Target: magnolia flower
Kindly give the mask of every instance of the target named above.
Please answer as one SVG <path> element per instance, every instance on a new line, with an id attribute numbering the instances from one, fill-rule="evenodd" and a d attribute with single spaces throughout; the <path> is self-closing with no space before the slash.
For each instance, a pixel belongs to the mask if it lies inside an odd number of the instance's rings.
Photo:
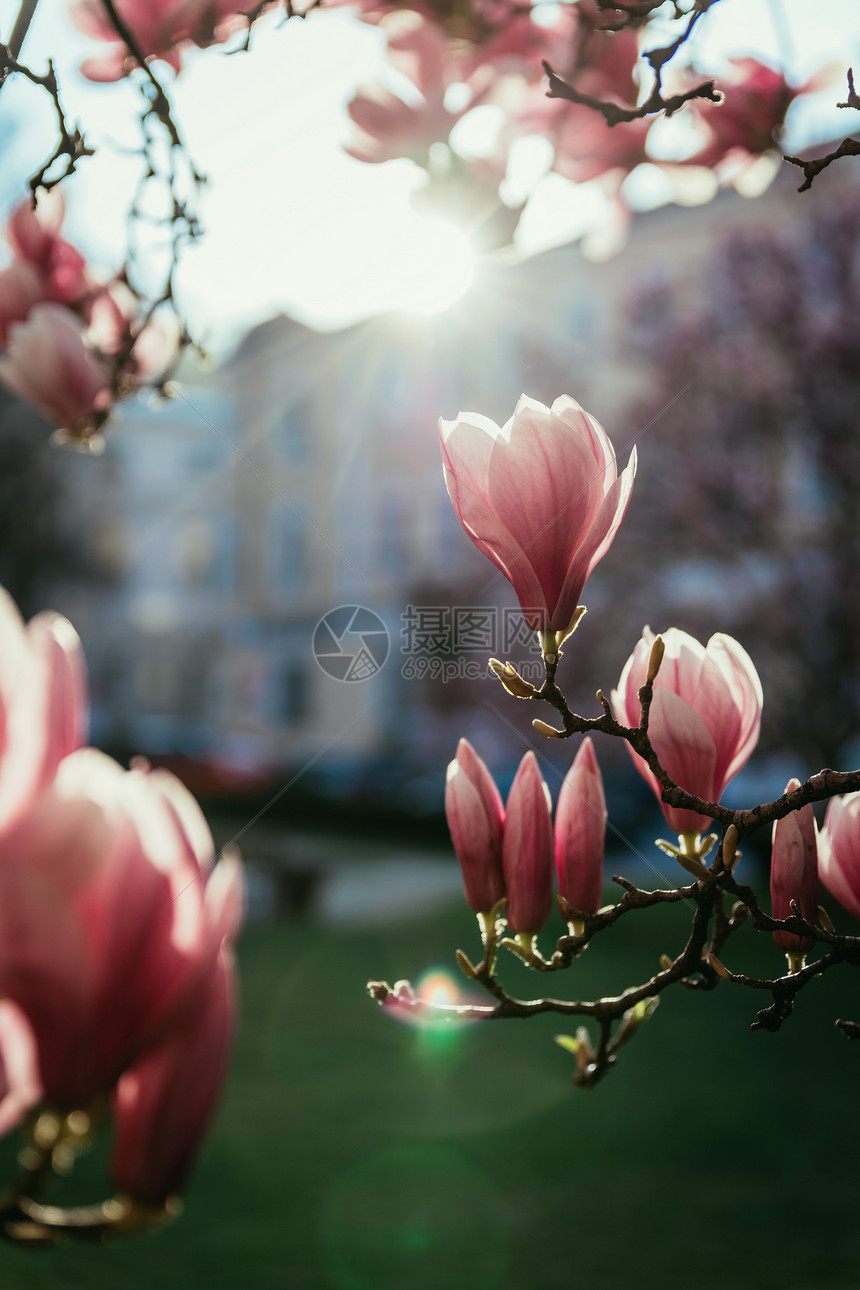
<path id="1" fill-rule="evenodd" d="M 80 641 L 70 624 L 57 614 L 40 614 L 26 626 L 10 596 L 0 587 L 0 775 L 0 838 L 18 823 L 52 781 L 60 761 L 84 743 L 86 720 L 86 685 Z"/>
<path id="2" fill-rule="evenodd" d="M 381 18 L 379 25 L 387 37 L 387 58 L 396 70 L 410 81 L 413 88 L 412 101 L 408 102 L 381 85 L 373 84 L 359 88 L 348 106 L 348 112 L 359 132 L 345 150 L 363 162 L 378 163 L 405 155 L 424 163 L 433 142 L 446 140 L 457 121 L 480 100 L 474 91 L 457 112 L 448 111 L 444 104 L 446 86 L 453 82 L 463 83 L 463 72 L 452 61 L 445 32 L 433 21 L 412 10 L 395 10 Z"/>
<path id="3" fill-rule="evenodd" d="M 602 872 L 607 814 L 602 778 L 591 739 L 587 737 L 583 742 L 563 782 L 557 804 L 555 824 L 555 858 L 559 892 L 575 911 L 592 914 L 599 908 L 602 889 Z"/>
<path id="4" fill-rule="evenodd" d="M 235 987 L 232 951 L 225 942 L 203 998 L 179 1018 L 162 1043 L 149 1050 L 119 1080 L 114 1097 L 115 1141 L 110 1168 L 111 1184 L 124 1195 L 144 1205 L 159 1205 L 182 1188 L 217 1102 L 226 1071 L 235 1023 Z"/>
<path id="5" fill-rule="evenodd" d="M 65 203 L 60 188 L 41 194 L 35 208 L 28 199 L 17 206 L 7 221 L 5 233 L 18 267 L 26 265 L 36 273 L 40 286 L 40 299 L 76 307 L 87 297 L 93 286 L 84 258 L 78 250 L 59 235 L 65 212 Z"/>
<path id="6" fill-rule="evenodd" d="M 567 395 L 556 400 L 551 409 L 523 395 L 510 421 L 502 428 L 478 413 L 460 413 L 454 422 L 439 421 L 445 481 L 457 516 L 468 536 L 510 581 L 518 597 L 527 625 L 534 630 L 566 633 L 571 626 L 586 579 L 609 548 L 627 508 L 636 467 L 635 448 L 623 473 L 618 477 L 613 448 L 599 423 Z"/>
<path id="7" fill-rule="evenodd" d="M 93 1112 L 115 1095 L 117 1128 L 113 1172 L 129 1203 L 159 1204 L 182 1183 L 213 1108 L 224 1073 L 233 1030 L 234 971 L 231 947 L 243 915 L 243 878 L 237 856 L 216 858 L 210 832 L 196 802 L 175 777 L 142 763 L 127 771 L 95 749 L 83 748 L 85 709 L 83 663 L 77 638 L 65 619 L 42 613 L 25 627 L 10 598 L 0 589 L 0 1136 L 42 1099 L 54 1113 Z"/>
<path id="8" fill-rule="evenodd" d="M 10 391 L 34 405 L 55 425 L 82 439 L 90 437 L 103 421 L 110 405 L 110 374 L 87 346 L 83 324 L 77 316 L 64 306 L 49 303 L 35 305 L 24 322 L 12 323 L 9 328 L 10 337 L 5 357 L 0 360 L 0 380 Z"/>
<path id="9" fill-rule="evenodd" d="M 775 822 L 772 829 L 771 892 L 773 918 L 784 919 L 792 916 L 791 901 L 796 902 L 803 918 L 812 923 L 817 921 L 818 895 L 817 828 L 811 803 Z M 807 937 L 802 938 L 784 931 L 773 931 L 775 943 L 792 958 L 807 953 L 814 944 L 814 939 Z M 786 785 L 785 793 L 793 792 L 800 787 L 800 781 L 793 777 Z"/>
<path id="10" fill-rule="evenodd" d="M 541 775 L 535 754 L 530 751 L 523 757 L 511 787 L 506 806 L 502 851 L 502 857 L 507 896 L 506 917 L 511 933 L 537 934 L 548 920 L 552 904 L 552 865 L 553 843 L 550 794 Z"/>
<path id="11" fill-rule="evenodd" d="M 648 733 L 660 763 L 677 785 L 707 802 L 718 802 L 727 784 L 748 759 L 758 740 L 763 699 L 760 681 L 752 661 L 736 640 L 722 633 L 711 637 L 706 647 L 681 630 L 671 628 L 663 633 L 665 654 L 654 684 Z M 622 672 L 617 691 L 612 692 L 612 706 L 616 719 L 626 726 L 638 726 L 640 713 L 638 693 L 646 678 L 654 634 L 647 626 Z M 707 826 L 710 817 L 694 812 L 660 803 L 669 826 L 680 834 L 700 832 Z M 660 801 L 662 792 L 658 780 L 638 755 L 630 752 L 638 769 Z"/>
<path id="12" fill-rule="evenodd" d="M 5 347 L 7 343 L 10 324 L 23 321 L 35 305 L 44 301 L 45 297 L 39 275 L 31 265 L 24 261 L 15 261 L 7 268 L 0 270 L 0 348 Z"/>
<path id="13" fill-rule="evenodd" d="M 852 916 L 860 920 L 860 791 L 829 800 L 818 844 L 819 872 L 821 879 L 830 892 Z"/>
<path id="14" fill-rule="evenodd" d="M 182 1013 L 204 1005 L 224 939 L 232 933 L 241 901 L 241 874 L 237 860 L 228 858 L 213 868 L 214 853 L 207 827 L 192 796 L 167 772 L 125 771 L 103 753 L 84 748 L 63 759 L 52 785 L 4 839 L 0 848 L 0 993 L 14 1000 L 26 1014 L 36 1036 L 42 1082 L 49 1102 L 64 1109 L 84 1108 L 111 1089 L 123 1071 L 161 1039 Z"/>
<path id="15" fill-rule="evenodd" d="M 204 47 L 225 39 L 245 22 L 243 13 L 257 7 L 247 2 L 244 6 L 233 0 L 116 0 L 116 10 L 131 32 L 144 56 L 163 59 L 178 73 L 182 66 L 182 45 L 192 43 Z M 81 66 L 81 73 L 90 80 L 101 82 L 115 81 L 133 71 L 137 64 L 118 34 L 100 0 L 73 0 L 69 12 L 76 26 L 91 38 L 109 43 L 105 55 L 85 59 Z"/>
<path id="16" fill-rule="evenodd" d="M 27 1111 L 41 1099 L 43 1091 L 39 1074 L 35 1037 L 26 1016 L 19 1007 L 9 999 L 0 1000 L 0 1138 L 16 1126 Z"/>
<path id="17" fill-rule="evenodd" d="M 502 840 L 504 820 L 504 808 L 501 797 L 488 768 L 465 739 L 460 739 L 455 759 L 448 765 L 445 792 L 445 810 L 455 852 L 461 867 L 467 904 L 477 913 L 488 913 L 505 893 L 502 865 Z"/>

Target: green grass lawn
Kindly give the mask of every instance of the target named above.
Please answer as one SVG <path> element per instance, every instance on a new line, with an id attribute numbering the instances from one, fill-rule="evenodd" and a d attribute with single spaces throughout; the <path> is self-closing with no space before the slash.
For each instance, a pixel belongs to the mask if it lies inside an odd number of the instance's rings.
<path id="1" fill-rule="evenodd" d="M 860 1277 L 860 1230 L 857 1223 L 859 1045 L 845 1041 L 832 1025 L 834 1015 L 860 1017 L 860 975 L 846 967 L 809 987 L 779 1035 L 749 1032 L 755 1000 L 741 988 L 723 985 L 713 993 L 670 992 L 606 1081 L 591 1093 L 571 1088 L 572 1058 L 551 1041 L 560 1024 L 549 1017 L 472 1027 L 439 1035 L 408 1028 L 386 1017 L 363 994 L 367 977 L 400 978 L 452 960 L 455 945 L 478 955 L 469 911 L 456 910 L 399 927 L 332 935 L 309 926 L 256 925 L 245 932 L 240 948 L 244 1019 L 230 1086 L 186 1197 L 186 1214 L 169 1228 L 105 1249 L 76 1246 L 45 1250 L 0 1247 L 2 1290 L 141 1290 L 252 1287 L 268 1290 L 603 1290 L 856 1288 Z M 661 952 L 680 946 L 684 911 L 673 906 L 624 920 L 592 947 L 568 975 L 551 978 L 553 989 L 588 996 L 615 989 L 649 974 Z M 725 957 L 736 970 L 774 972 L 781 958 L 771 942 L 745 928 Z M 510 986 L 521 991 L 539 979 L 511 963 Z M 94 1199 L 96 1161 L 87 1163 L 79 1186 Z"/>

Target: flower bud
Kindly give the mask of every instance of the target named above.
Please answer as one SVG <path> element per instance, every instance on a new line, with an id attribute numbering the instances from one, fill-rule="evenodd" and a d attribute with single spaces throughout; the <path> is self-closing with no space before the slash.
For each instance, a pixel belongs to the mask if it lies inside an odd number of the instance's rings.
<path id="1" fill-rule="evenodd" d="M 552 903 L 552 845 L 551 800 L 533 752 L 528 752 L 522 759 L 508 797 L 505 819 L 502 853 L 504 876 L 508 897 L 507 920 L 510 933 L 536 934 L 548 921 Z"/>
<path id="2" fill-rule="evenodd" d="M 487 912 L 506 894 L 502 864 L 502 838 L 505 813 L 501 797 L 488 768 L 465 739 L 460 739 L 456 756 L 448 766 L 445 793 L 445 811 L 454 849 L 461 867 L 467 904 L 476 912 Z"/>
<path id="3" fill-rule="evenodd" d="M 594 914 L 599 907 L 602 887 L 602 872 L 607 814 L 602 778 L 591 739 L 587 737 L 583 742 L 563 782 L 557 804 L 555 824 L 555 859 L 559 892 L 574 910 L 588 914 Z"/>
<path id="4" fill-rule="evenodd" d="M 612 707 L 616 719 L 625 726 L 637 726 L 640 716 L 639 690 L 647 681 L 653 682 L 653 696 L 649 712 L 649 738 L 662 766 L 677 785 L 706 802 L 717 802 L 729 781 L 747 761 L 758 739 L 762 706 L 762 688 L 752 661 L 737 641 L 722 633 L 712 636 L 705 647 L 685 632 L 671 627 L 662 634 L 663 654 L 658 660 L 655 635 L 646 627 L 623 671 L 617 690 L 612 693 Z M 660 802 L 667 824 L 678 833 L 699 833 L 708 825 L 708 817 L 686 808 L 673 807 L 662 802 L 662 786 L 645 762 L 631 750 L 634 762 Z"/>
<path id="5" fill-rule="evenodd" d="M 535 687 L 526 681 L 509 662 L 503 663 L 494 658 L 489 658 L 489 666 L 492 672 L 498 677 L 506 691 L 514 697 L 522 699 L 529 699 L 534 697 L 536 693 Z"/>
<path id="6" fill-rule="evenodd" d="M 773 918 L 785 919 L 792 915 L 791 903 L 795 902 L 803 918 L 815 924 L 817 915 L 818 895 L 817 829 L 811 804 L 807 804 L 785 817 L 774 822 L 772 834 L 771 889 Z M 773 936 L 777 945 L 789 955 L 803 955 L 813 947 L 815 941 L 809 937 L 800 937 L 786 931 L 774 931 Z M 800 788 L 800 781 L 793 777 L 786 786 L 786 794 Z"/>

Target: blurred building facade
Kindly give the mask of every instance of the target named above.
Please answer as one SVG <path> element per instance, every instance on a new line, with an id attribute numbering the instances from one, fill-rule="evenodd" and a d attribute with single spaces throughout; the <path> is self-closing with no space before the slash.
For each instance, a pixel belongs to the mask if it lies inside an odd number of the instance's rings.
<path id="1" fill-rule="evenodd" d="M 224 366 L 204 382 L 177 386 L 177 396 L 157 408 L 135 402 L 121 408 L 102 458 L 71 458 L 63 525 L 84 546 L 88 575 L 57 586 L 52 602 L 72 619 L 84 638 L 94 686 L 95 738 L 106 745 L 214 758 L 243 769 L 351 763 L 385 753 L 396 758 L 449 756 L 457 735 L 497 726 L 482 701 L 458 708 L 462 688 L 498 699 L 495 681 L 471 679 L 452 665 L 464 656 L 442 627 L 457 606 L 512 608 L 511 590 L 472 547 L 453 515 L 441 477 L 435 421 L 469 408 L 504 422 L 522 391 L 549 403 L 561 392 L 572 393 L 604 423 L 625 462 L 629 449 L 615 431 L 627 404 L 649 386 L 648 363 L 624 350 L 622 323 L 631 287 L 642 276 L 700 259 L 732 229 L 799 224 L 823 191 L 797 198 L 789 175 L 754 203 L 726 193 L 695 213 L 672 206 L 639 218 L 627 249 L 606 264 L 589 264 L 574 247 L 564 247 L 519 265 L 494 263 L 459 305 L 434 319 L 378 318 L 339 333 L 320 334 L 281 316 L 255 327 Z M 320 618 L 340 606 L 365 606 L 381 617 L 391 641 L 386 665 L 360 684 L 337 680 L 319 667 L 312 646 Z M 424 679 L 404 667 L 409 606 L 439 610 L 439 639 L 426 645 Z M 487 655 L 505 650 L 499 631 L 492 646 L 468 655 L 484 671 Z M 432 682 L 445 660 L 452 664 L 449 680 Z"/>

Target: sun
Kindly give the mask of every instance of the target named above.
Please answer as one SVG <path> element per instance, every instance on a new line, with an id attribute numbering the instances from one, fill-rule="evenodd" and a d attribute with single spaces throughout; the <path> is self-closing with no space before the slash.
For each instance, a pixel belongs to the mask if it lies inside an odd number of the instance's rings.
<path id="1" fill-rule="evenodd" d="M 381 294 L 389 298 L 389 309 L 428 316 L 444 312 L 465 295 L 474 280 L 476 257 L 467 235 L 455 225 L 449 222 L 415 214 L 412 218 L 403 220 L 393 243 L 389 245 L 384 268 L 384 281 L 379 283 Z"/>

